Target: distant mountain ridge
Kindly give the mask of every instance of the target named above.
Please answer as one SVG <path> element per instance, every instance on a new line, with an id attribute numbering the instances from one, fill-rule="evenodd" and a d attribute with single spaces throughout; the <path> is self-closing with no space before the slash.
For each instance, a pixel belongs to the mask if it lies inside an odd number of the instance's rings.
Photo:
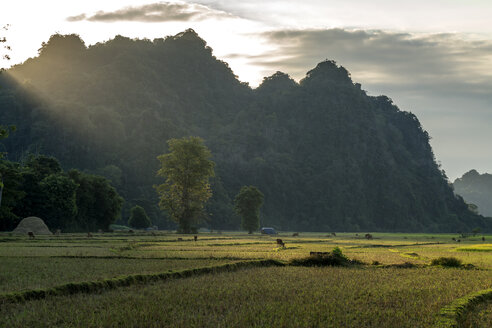
<path id="1" fill-rule="evenodd" d="M 232 209 L 231 201 L 242 185 L 255 185 L 266 195 L 262 213 L 262 224 L 285 230 L 318 231 L 427 231 L 444 232 L 467 231 L 477 227 L 492 229 L 490 221 L 470 212 L 460 197 L 456 197 L 436 163 L 429 142 L 429 137 L 413 114 L 399 110 L 387 96 L 371 97 L 357 83 L 353 83 L 347 70 L 332 61 L 321 62 L 298 83 L 280 71 L 265 79 L 256 90 L 239 81 L 227 64 L 215 58 L 206 43 L 191 29 L 173 36 L 154 40 L 134 40 L 120 36 L 87 48 L 77 35 L 55 35 L 42 45 L 38 56 L 12 68 L 0 80 L 6 87 L 0 90 L 0 122 L 18 125 L 17 133 L 2 143 L 10 159 L 20 160 L 29 152 L 39 152 L 56 156 L 66 168 L 73 167 L 107 176 L 127 201 L 125 209 L 139 204 L 160 227 L 171 226 L 157 208 L 157 198 L 152 186 L 161 181 L 154 176 L 158 166 L 156 156 L 166 151 L 166 139 L 194 135 L 204 138 L 214 157 L 217 177 L 212 182 L 214 195 L 207 207 L 208 216 L 203 224 L 215 229 L 238 229 L 239 221 Z"/>
<path id="2" fill-rule="evenodd" d="M 474 170 L 470 170 L 461 177 L 456 179 L 453 184 L 456 193 L 463 197 L 466 202 L 477 206 L 479 213 L 485 216 L 492 217 L 492 174 L 485 173 L 481 174 Z"/>

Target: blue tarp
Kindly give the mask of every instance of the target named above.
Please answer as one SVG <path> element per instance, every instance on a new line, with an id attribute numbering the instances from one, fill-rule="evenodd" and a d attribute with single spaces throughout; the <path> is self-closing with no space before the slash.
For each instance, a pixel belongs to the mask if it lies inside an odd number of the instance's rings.
<path id="1" fill-rule="evenodd" d="M 267 227 L 263 227 L 262 229 L 261 227 L 261 233 L 264 234 L 277 234 L 277 233 L 274 228 Z"/>

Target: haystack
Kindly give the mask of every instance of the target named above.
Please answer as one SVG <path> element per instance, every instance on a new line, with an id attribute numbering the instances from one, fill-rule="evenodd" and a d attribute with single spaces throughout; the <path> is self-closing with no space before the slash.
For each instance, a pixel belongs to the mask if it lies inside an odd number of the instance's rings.
<path id="1" fill-rule="evenodd" d="M 28 217 L 21 220 L 21 221 L 13 232 L 13 233 L 20 234 L 27 234 L 28 232 L 32 232 L 36 235 L 52 235 L 52 234 L 46 225 L 43 220 L 37 217 Z"/>

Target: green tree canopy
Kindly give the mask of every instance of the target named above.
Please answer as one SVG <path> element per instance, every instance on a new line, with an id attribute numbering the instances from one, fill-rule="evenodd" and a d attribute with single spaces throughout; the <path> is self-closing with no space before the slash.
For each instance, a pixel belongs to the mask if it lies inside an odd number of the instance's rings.
<path id="1" fill-rule="evenodd" d="M 88 174 L 75 170 L 65 173 L 56 159 L 42 155 L 30 157 L 23 165 L 5 160 L 0 161 L 0 172 L 4 179 L 4 199 L 0 207 L 0 231 L 7 230 L 13 230 L 22 217 L 37 216 L 42 218 L 51 230 L 60 229 L 64 231 L 96 231 L 100 229 L 106 230 L 110 224 L 116 221 L 120 216 L 123 200 L 105 177 Z"/>
<path id="2" fill-rule="evenodd" d="M 131 215 L 128 221 L 129 226 L 138 229 L 143 229 L 148 228 L 151 224 L 151 222 L 145 211 L 146 210 L 142 207 L 137 205 L 131 209 Z"/>
<path id="3" fill-rule="evenodd" d="M 75 219 L 77 213 L 76 194 L 77 185 L 74 181 L 62 174 L 51 174 L 39 182 L 39 186 L 40 196 L 42 201 L 39 207 L 35 208 L 35 216 L 40 216 L 51 229 L 73 230 Z"/>
<path id="4" fill-rule="evenodd" d="M 8 137 L 10 132 L 14 132 L 16 128 L 13 125 L 11 126 L 0 125 L 0 140 L 4 139 Z M 2 153 L 0 153 L 0 158 L 2 158 L 4 154 Z"/>
<path id="5" fill-rule="evenodd" d="M 7 138 L 9 134 L 9 131 L 15 131 L 15 126 L 8 127 L 6 126 L 0 125 L 0 140 Z M 2 172 L 0 170 L 0 207 L 2 203 L 2 198 L 4 186 L 4 181 Z M 1 152 L 0 153 L 0 160 L 4 157 L 5 153 Z"/>
<path id="6" fill-rule="evenodd" d="M 19 169 L 22 176 L 22 185 L 21 190 L 26 193 L 22 201 L 14 211 L 19 217 L 38 216 L 42 218 L 51 229 L 65 229 L 66 225 L 60 224 L 59 219 L 65 221 L 70 220 L 73 224 L 74 213 L 62 218 L 66 214 L 61 214 L 60 218 L 53 220 L 54 226 L 50 226 L 49 218 L 46 222 L 45 217 L 64 208 L 69 207 L 74 196 L 73 192 L 68 193 L 68 189 L 76 188 L 75 184 L 71 186 L 66 185 L 67 188 L 65 196 L 62 191 L 56 195 L 52 193 L 58 188 L 64 189 L 61 184 L 70 183 L 64 179 L 63 172 L 60 164 L 56 158 L 43 155 L 31 155 Z M 51 206 L 51 202 L 59 197 L 71 198 L 69 202 L 59 209 L 56 205 Z M 43 180 L 51 175 L 51 177 L 42 184 Z M 50 186 L 51 182 L 55 184 Z M 68 211 L 73 213 L 73 210 Z"/>
<path id="7" fill-rule="evenodd" d="M 49 156 L 44 155 L 40 155 L 34 156 L 35 155 L 30 155 L 25 165 L 27 167 L 37 176 L 43 178 L 49 175 L 54 174 L 59 174 L 63 172 L 63 171 L 59 162 L 56 158 Z"/>
<path id="8" fill-rule="evenodd" d="M 87 231 L 107 230 L 110 224 L 114 223 L 120 216 L 123 202 L 123 198 L 119 196 L 114 187 L 111 186 L 109 180 L 101 176 L 86 174 L 76 170 L 70 170 L 68 175 L 78 186 L 76 192 L 76 200 L 78 211 L 76 217 L 77 225 L 79 229 Z"/>
<path id="9" fill-rule="evenodd" d="M 264 196 L 262 192 L 258 190 L 255 186 L 243 186 L 240 191 L 236 196 L 234 201 L 235 205 L 235 209 L 237 213 L 241 216 L 242 220 L 241 224 L 243 229 L 248 231 L 249 235 L 255 230 L 259 229 L 259 212 L 264 200 Z"/>
<path id="10" fill-rule="evenodd" d="M 20 221 L 21 218 L 13 212 L 14 209 L 22 204 L 22 200 L 26 194 L 22 189 L 23 179 L 19 164 L 3 160 L 4 161 L 0 161 L 0 172 L 2 180 L 4 183 L 4 187 L 0 186 L 0 196 L 1 200 L 0 207 L 0 231 L 9 231 L 14 229 Z"/>
<path id="11" fill-rule="evenodd" d="M 166 178 L 165 183 L 155 187 L 160 197 L 159 205 L 162 209 L 166 210 L 172 219 L 179 224 L 179 231 L 182 233 L 190 233 L 197 227 L 195 226 L 203 212 L 204 205 L 211 196 L 211 191 L 209 182 L 209 178 L 214 176 L 214 162 L 210 160 L 211 153 L 207 147 L 203 144 L 203 140 L 198 137 L 187 137 L 189 138 L 174 139 L 168 140 L 169 152 L 170 153 L 158 156 L 161 163 L 161 167 L 158 172 L 158 176 Z"/>

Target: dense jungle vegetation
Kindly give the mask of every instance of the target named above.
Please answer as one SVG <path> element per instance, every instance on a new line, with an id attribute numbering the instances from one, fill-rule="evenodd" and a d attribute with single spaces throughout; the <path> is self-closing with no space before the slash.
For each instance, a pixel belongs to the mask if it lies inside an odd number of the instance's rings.
<path id="1" fill-rule="evenodd" d="M 85 173 L 105 176 L 125 200 L 121 222 L 126 222 L 133 206 L 142 206 L 153 223 L 162 228 L 175 227 L 158 208 L 158 197 L 152 186 L 164 182 L 155 175 L 159 166 L 157 156 L 167 152 L 167 139 L 199 135 L 212 152 L 216 175 L 212 181 L 213 196 L 207 205 L 207 215 L 201 225 L 214 229 L 238 229 L 241 221 L 234 212 L 233 199 L 243 185 L 254 185 L 265 195 L 260 224 L 286 230 L 321 231 L 403 231 L 464 232 L 479 227 L 484 231 L 492 229 L 491 220 L 471 212 L 460 196 L 455 195 L 434 157 L 427 132 L 423 130 L 416 116 L 400 109 L 386 96 L 368 96 L 358 83 L 353 82 L 348 71 L 332 61 L 321 62 L 298 83 L 280 71 L 268 77 L 255 89 L 239 81 L 227 64 L 214 57 L 211 48 L 191 29 L 177 35 L 155 40 L 135 40 L 120 36 L 106 42 L 87 47 L 77 35 L 54 35 L 40 47 L 38 56 L 12 68 L 0 76 L 0 124 L 16 125 L 17 131 L 1 142 L 0 151 L 7 151 L 6 160 L 25 164 L 31 154 L 44 154 L 56 157 L 66 171 L 75 168 Z"/>

